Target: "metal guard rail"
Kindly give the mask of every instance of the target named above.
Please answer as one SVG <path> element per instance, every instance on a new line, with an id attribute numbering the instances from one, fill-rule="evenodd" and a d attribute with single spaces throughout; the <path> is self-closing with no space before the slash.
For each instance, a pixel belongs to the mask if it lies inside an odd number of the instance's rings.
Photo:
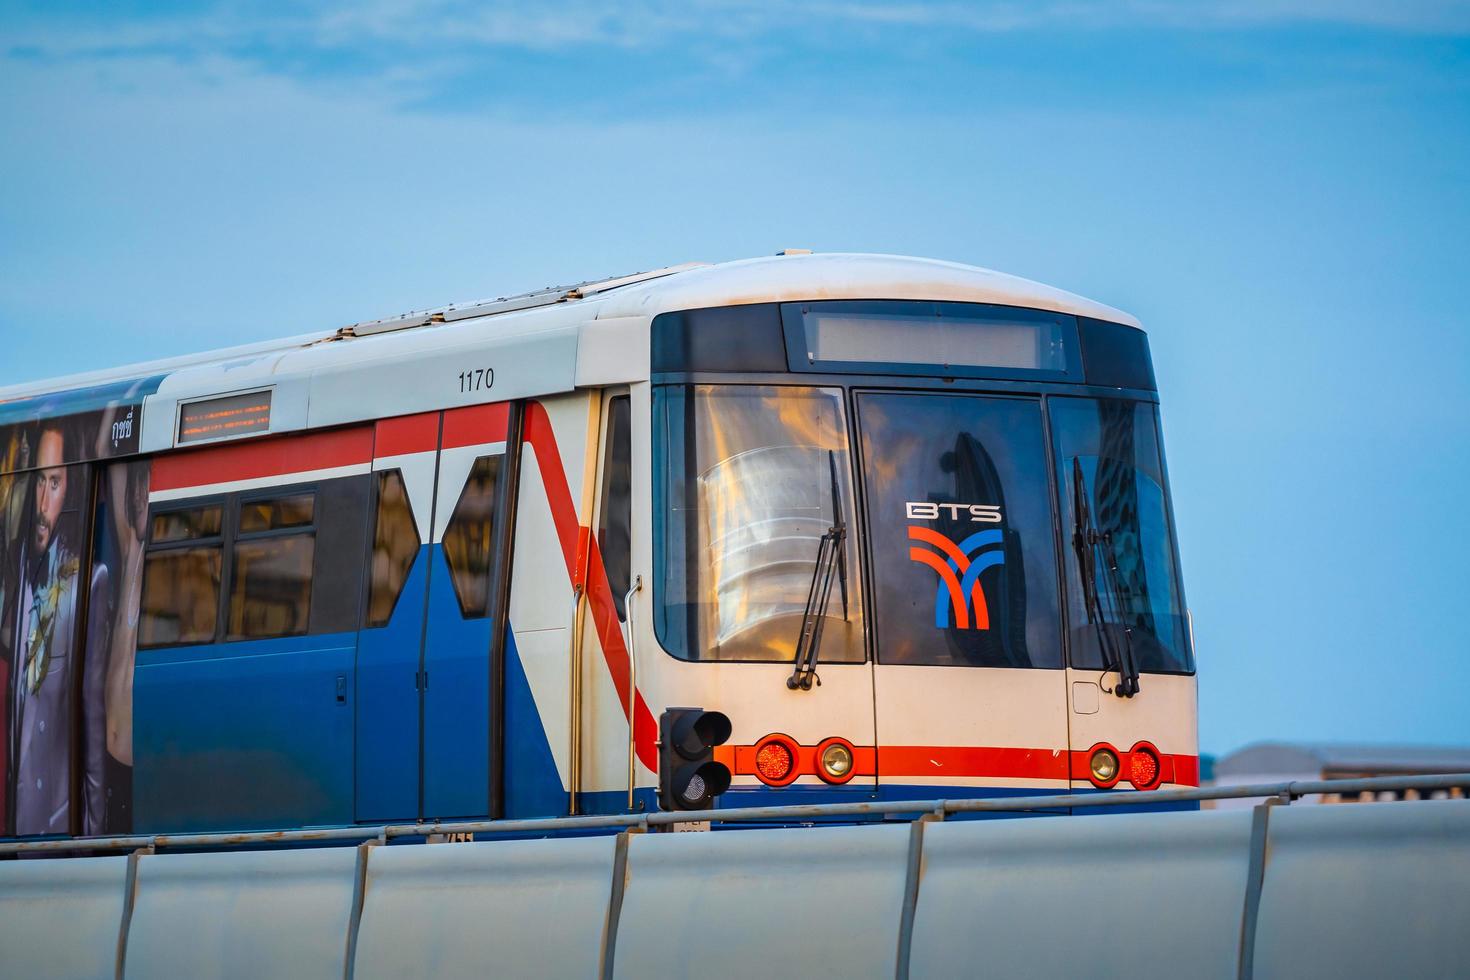
<path id="1" fill-rule="evenodd" d="M 798 822 L 814 819 L 932 814 L 941 818 L 949 814 L 1151 805 L 1249 798 L 1275 798 L 1286 802 L 1310 795 L 1416 790 L 1428 791 L 1464 788 L 1470 795 L 1470 773 L 1327 780 L 1302 780 L 1232 786 L 1148 791 L 1101 792 L 948 800 L 866 802 L 752 807 L 697 811 L 658 811 L 654 813 L 419 823 L 292 830 L 140 835 L 109 837 L 0 841 L 0 855 L 19 853 L 135 850 L 141 848 L 204 848 L 320 842 L 354 842 L 452 834 L 531 834 L 600 829 L 649 828 L 696 822 Z"/>

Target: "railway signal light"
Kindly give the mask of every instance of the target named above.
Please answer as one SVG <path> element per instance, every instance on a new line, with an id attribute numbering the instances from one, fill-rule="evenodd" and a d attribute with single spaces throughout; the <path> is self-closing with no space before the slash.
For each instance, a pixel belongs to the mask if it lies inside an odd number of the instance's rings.
<path id="1" fill-rule="evenodd" d="M 659 759 L 660 805 L 664 810 L 701 810 L 710 808 L 714 799 L 728 789 L 731 781 L 730 769 L 713 759 L 713 749 L 728 740 L 732 732 L 731 722 L 724 713 L 696 708 L 668 708 L 660 718 L 660 746 Z"/>

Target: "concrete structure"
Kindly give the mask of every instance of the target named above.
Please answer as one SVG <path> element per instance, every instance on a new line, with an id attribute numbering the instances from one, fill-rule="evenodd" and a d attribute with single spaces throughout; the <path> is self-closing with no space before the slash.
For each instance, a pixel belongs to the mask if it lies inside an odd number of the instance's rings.
<path id="1" fill-rule="evenodd" d="M 1294 780 L 1316 780 L 1440 774 L 1470 771 L 1470 747 L 1446 747 L 1264 742 L 1256 743 L 1219 758 L 1214 765 L 1213 785 L 1222 787 Z M 1303 803 L 1371 802 L 1421 798 L 1418 790 L 1367 792 L 1346 797 L 1336 794 L 1304 798 Z M 1247 799 L 1212 800 L 1214 808 L 1224 809 L 1250 807 L 1255 801 Z M 1437 799 L 1462 798 L 1464 789 L 1437 790 L 1427 796 Z"/>

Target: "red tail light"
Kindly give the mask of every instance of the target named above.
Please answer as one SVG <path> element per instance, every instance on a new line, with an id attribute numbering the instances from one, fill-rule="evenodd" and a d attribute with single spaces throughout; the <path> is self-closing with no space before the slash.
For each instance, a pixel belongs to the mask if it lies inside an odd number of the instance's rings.
<path id="1" fill-rule="evenodd" d="M 1150 746 L 1140 744 L 1131 751 L 1128 758 L 1128 780 L 1136 790 L 1152 789 L 1159 780 L 1161 767 L 1157 754 Z"/>
<path id="2" fill-rule="evenodd" d="M 786 785 L 795 778 L 796 758 L 794 748 L 783 740 L 774 738 L 769 738 L 757 746 L 755 754 L 755 767 L 758 778 L 769 785 Z"/>

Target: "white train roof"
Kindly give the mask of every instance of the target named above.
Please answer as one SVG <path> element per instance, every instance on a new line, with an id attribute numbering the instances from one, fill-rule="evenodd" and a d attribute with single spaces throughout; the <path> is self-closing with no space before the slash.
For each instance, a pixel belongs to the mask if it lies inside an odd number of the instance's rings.
<path id="1" fill-rule="evenodd" d="M 580 386 L 628 382 L 648 378 L 650 320 L 661 312 L 716 306 L 817 299 L 920 299 L 992 303 L 1078 314 L 1139 326 L 1128 314 L 1040 283 L 957 263 L 888 255 L 834 254 L 787 254 L 711 265 L 689 264 L 637 275 L 428 310 L 280 340 L 0 389 L 0 411 L 50 399 L 66 402 L 78 389 L 114 389 L 134 379 L 157 378 L 157 389 L 144 399 L 140 451 L 156 451 L 173 446 L 178 405 L 204 397 L 271 388 L 271 432 L 321 427 L 484 402 L 558 393 Z M 489 389 L 464 390 L 460 374 L 493 368 L 495 380 Z"/>

